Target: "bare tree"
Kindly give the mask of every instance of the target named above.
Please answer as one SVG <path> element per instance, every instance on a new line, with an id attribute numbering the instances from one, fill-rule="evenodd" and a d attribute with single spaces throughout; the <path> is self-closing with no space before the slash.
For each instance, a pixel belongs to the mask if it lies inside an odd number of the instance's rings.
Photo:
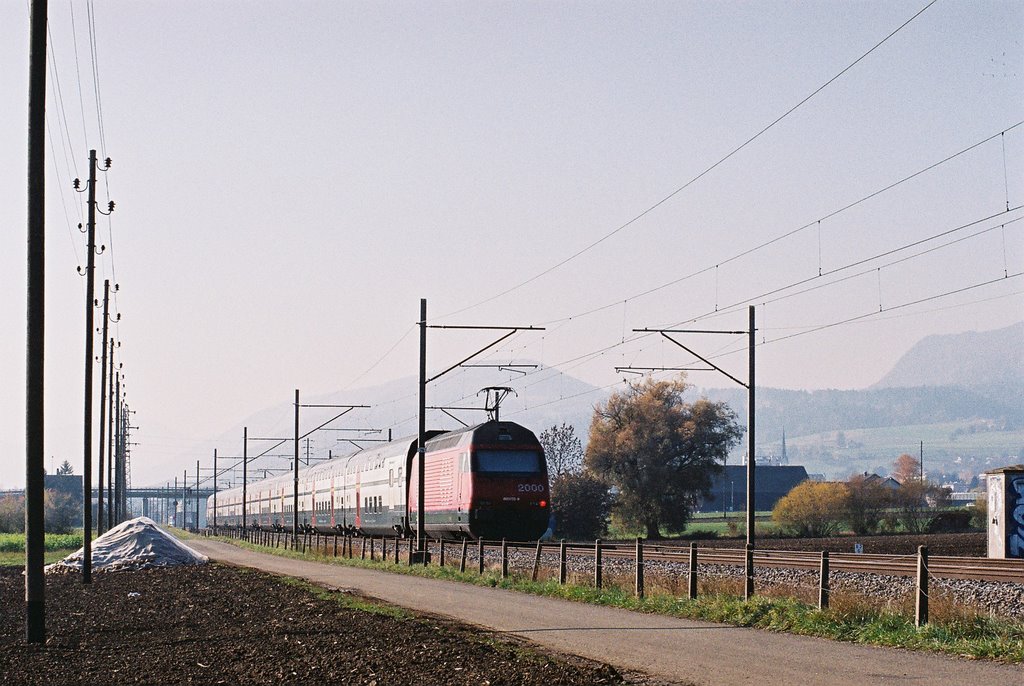
<path id="1" fill-rule="evenodd" d="M 895 459 L 892 476 L 903 485 L 910 481 L 919 479 L 921 464 L 919 460 L 909 454 L 905 453 Z"/>
<path id="2" fill-rule="evenodd" d="M 574 426 L 564 423 L 559 426 L 553 426 L 540 433 L 539 440 L 544 450 L 547 463 L 549 476 L 553 478 L 568 474 L 579 474 L 582 470 L 583 465 L 584 453 L 580 439 L 575 434 Z"/>

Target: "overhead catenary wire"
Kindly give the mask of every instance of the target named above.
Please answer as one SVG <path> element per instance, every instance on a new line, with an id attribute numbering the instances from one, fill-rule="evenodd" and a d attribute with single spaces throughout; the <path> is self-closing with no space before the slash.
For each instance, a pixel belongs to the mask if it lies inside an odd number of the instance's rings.
<path id="1" fill-rule="evenodd" d="M 498 299 L 527 285 L 571 262 L 639 221 L 720 166 L 770 130 L 845 74 L 875 51 L 931 7 L 938 0 L 931 0 L 921 9 L 852 62 L 783 113 L 708 167 L 674 190 L 621 225 L 562 260 L 536 274 L 494 295 L 462 308 L 437 317 L 436 319 L 443 319 L 462 313 Z"/>
<path id="2" fill-rule="evenodd" d="M 637 300 L 682 283 L 712 271 L 716 272 L 723 265 L 729 264 L 813 227 L 817 227 L 819 231 L 819 269 L 820 267 L 820 223 L 858 206 L 874 198 L 956 159 L 997 138 L 1024 125 L 1023 120 L 1017 122 L 1000 132 L 993 134 L 918 170 L 869 193 L 818 218 L 718 261 L 714 264 L 695 270 L 684 275 L 627 297 L 625 301 Z M 620 298 L 612 302 L 571 315 L 541 322 L 540 325 L 547 326 L 591 315 L 617 306 L 624 301 Z"/>

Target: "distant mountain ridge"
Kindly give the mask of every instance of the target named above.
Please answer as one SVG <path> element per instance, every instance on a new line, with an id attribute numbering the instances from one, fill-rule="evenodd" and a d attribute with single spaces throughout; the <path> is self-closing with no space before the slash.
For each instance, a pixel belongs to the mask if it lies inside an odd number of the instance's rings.
<path id="1" fill-rule="evenodd" d="M 928 336 L 913 346 L 886 375 L 869 389 L 948 386 L 966 388 L 1004 403 L 1022 404 L 1024 400 L 1021 391 L 1024 386 L 1024 321 L 1008 327 L 990 331 Z"/>
<path id="2" fill-rule="evenodd" d="M 856 430 L 894 429 L 897 435 L 918 435 L 910 426 L 953 424 L 965 431 L 984 426 L 994 439 L 1024 428 L 1024 322 L 993 331 L 928 337 L 912 347 L 880 381 L 868 389 L 802 391 L 761 387 L 757 389 L 758 447 L 771 452 L 780 444 L 783 431 L 794 442 L 800 437 Z M 608 393 L 557 369 L 540 367 L 530 375 L 472 368 L 454 372 L 428 391 L 428 406 L 482 406 L 481 388 L 492 385 L 517 387 L 521 396 L 509 396 L 502 408 L 502 417 L 521 423 L 538 432 L 564 422 L 572 425 L 585 443 L 594 405 L 607 399 Z M 394 437 L 414 435 L 416 428 L 416 379 L 404 378 L 374 387 L 303 396 L 303 402 L 321 404 L 356 403 L 373 407 L 353 414 L 353 427 L 394 427 Z M 290 402 L 259 410 L 216 438 L 223 446 L 240 443 L 242 426 L 256 427 L 260 435 L 291 435 L 293 411 Z M 319 432 L 313 439 L 313 454 L 345 455 L 356 448 L 349 440 L 380 440 L 382 434 L 337 433 Z M 728 403 L 745 425 L 746 392 L 739 388 L 696 390 L 696 394 Z M 428 418 L 429 428 L 455 428 L 457 421 L 433 409 Z M 302 411 L 303 431 L 331 417 L 324 411 Z M 267 456 L 251 466 L 252 470 L 285 466 L 289 463 Z M 461 421 L 475 423 L 484 420 L 483 412 L 454 411 Z M 845 474 L 844 468 L 820 466 L 808 460 L 809 468 Z M 250 445 L 250 456 L 270 447 L 266 443 Z M 893 459 L 878 452 L 879 465 Z M 736 449 L 737 454 L 745 451 L 745 440 Z M 290 453 L 290 445 L 273 452 Z M 836 452 L 828 459 L 846 459 Z"/>

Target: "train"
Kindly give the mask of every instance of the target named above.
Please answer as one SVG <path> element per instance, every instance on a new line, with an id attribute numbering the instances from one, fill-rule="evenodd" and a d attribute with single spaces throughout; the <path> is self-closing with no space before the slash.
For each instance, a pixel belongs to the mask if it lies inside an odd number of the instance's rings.
<path id="1" fill-rule="evenodd" d="M 432 538 L 536 541 L 549 528 L 550 491 L 544 450 L 533 431 L 513 422 L 491 420 L 481 424 L 451 431 L 428 431 L 425 446 L 425 532 Z M 418 523 L 418 461 L 417 438 L 410 436 L 301 469 L 298 476 L 298 522 L 300 530 L 368 536 L 407 536 L 415 533 Z M 293 526 L 293 473 L 247 484 L 245 526 L 272 530 L 291 530 Z M 242 487 L 217 492 L 215 517 L 213 498 L 208 499 L 207 524 L 230 528 L 242 527 Z"/>

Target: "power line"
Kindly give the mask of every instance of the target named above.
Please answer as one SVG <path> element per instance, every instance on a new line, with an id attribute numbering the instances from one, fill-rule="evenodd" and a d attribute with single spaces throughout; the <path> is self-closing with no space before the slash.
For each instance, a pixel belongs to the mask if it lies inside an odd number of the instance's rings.
<path id="1" fill-rule="evenodd" d="M 89 149 L 88 140 L 88 129 L 84 109 L 84 96 L 82 90 L 82 81 L 80 73 L 80 68 L 77 44 L 77 31 L 74 17 L 73 2 L 69 1 L 69 6 L 71 18 L 73 43 L 75 60 L 76 76 L 78 86 L 80 110 L 82 120 L 83 134 L 86 148 Z"/>
<path id="2" fill-rule="evenodd" d="M 86 6 L 87 10 L 87 19 L 89 32 L 90 52 L 92 66 L 94 94 L 98 128 L 100 139 L 102 156 L 106 157 L 107 151 L 103 118 L 98 59 L 98 50 L 95 23 L 95 8 L 93 0 L 87 0 Z"/>
<path id="3" fill-rule="evenodd" d="M 710 272 L 723 265 L 731 263 L 810 228 L 817 226 L 821 223 L 901 185 L 959 157 L 1023 125 L 1024 121 L 1019 121 L 1000 132 L 987 137 L 891 183 L 820 217 L 749 248 L 743 250 L 712 265 L 707 266 L 672 280 L 627 297 L 566 317 L 542 322 L 542 326 L 579 318 L 600 312 L 630 301 L 642 298 Z"/>
<path id="4" fill-rule="evenodd" d="M 774 343 L 847 324 L 872 317 L 878 314 L 902 309 L 927 302 L 954 295 L 997 283 L 1024 276 L 1024 272 L 1017 272 L 1009 275 L 981 282 L 900 304 L 881 308 L 879 310 L 811 328 L 811 329 L 768 340 L 767 343 Z"/>
<path id="5" fill-rule="evenodd" d="M 464 312 L 502 297 L 548 274 L 581 256 L 640 220 L 708 174 L 738 153 L 771 129 L 838 79 L 871 54 L 933 5 L 938 0 L 931 0 L 930 2 L 859 57 L 770 123 L 754 134 L 717 161 L 658 201 L 605 235 L 557 263 L 495 295 L 455 311 L 442 315 L 436 319 L 444 319 Z"/>

